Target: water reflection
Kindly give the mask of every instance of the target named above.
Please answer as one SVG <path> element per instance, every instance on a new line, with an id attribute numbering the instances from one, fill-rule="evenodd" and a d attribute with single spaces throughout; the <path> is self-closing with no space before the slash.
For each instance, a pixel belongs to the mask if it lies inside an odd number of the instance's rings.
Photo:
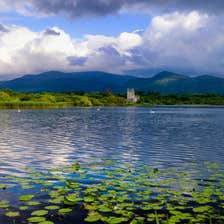
<path id="1" fill-rule="evenodd" d="M 128 107 L 130 108 L 102 108 L 100 111 L 95 108 L 82 108 L 47 110 L 23 110 L 19 113 L 13 110 L 4 110 L 0 111 L 0 174 L 24 175 L 23 170 L 30 167 L 34 167 L 42 169 L 64 165 L 76 159 L 84 161 L 103 157 L 119 159 L 123 159 L 130 162 L 141 161 L 150 165 L 165 166 L 174 165 L 183 167 L 189 162 L 200 162 L 208 160 L 224 162 L 224 153 L 223 149 L 224 141 L 224 119 L 223 115 L 224 109 L 219 108 L 140 108 Z M 149 112 L 153 109 L 154 113 Z"/>

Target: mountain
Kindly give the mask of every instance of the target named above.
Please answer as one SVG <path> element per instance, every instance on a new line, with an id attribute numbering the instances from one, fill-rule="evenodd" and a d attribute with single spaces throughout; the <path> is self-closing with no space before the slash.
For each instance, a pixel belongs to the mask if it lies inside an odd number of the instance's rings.
<path id="1" fill-rule="evenodd" d="M 93 92 L 100 91 L 104 91 L 110 89 L 116 92 L 121 92 L 125 89 L 122 87 L 127 85 L 126 84 L 129 80 L 135 78 L 131 76 L 124 76 L 116 75 L 108 73 L 100 72 L 86 72 L 66 73 L 55 71 L 50 71 L 52 72 L 47 72 L 36 75 L 26 75 L 20 78 L 9 81 L 3 82 L 5 83 L 0 83 L 0 88 L 7 88 L 11 89 L 15 91 L 26 92 L 39 92 L 50 91 L 61 92 L 78 91 Z"/>
<path id="2" fill-rule="evenodd" d="M 224 79 L 222 78 L 207 75 L 195 77 L 191 77 L 183 75 L 165 71 L 158 74 L 151 78 L 144 78 L 138 79 L 133 84 L 131 79 L 129 85 L 138 90 L 145 91 L 153 91 L 163 93 L 175 94 L 194 93 L 211 93 L 224 94 Z"/>
<path id="3" fill-rule="evenodd" d="M 181 89 L 180 86 L 183 82 L 190 79 L 189 77 L 170 72 L 165 71 L 160 73 L 150 78 L 137 78 L 134 80 L 130 80 L 128 83 L 128 85 L 138 90 L 143 91 L 152 91 L 164 93 L 181 93 L 183 86 Z"/>
<path id="4" fill-rule="evenodd" d="M 62 92 L 78 91 L 93 92 L 101 92 L 110 89 L 114 92 L 126 92 L 126 88 L 134 88 L 139 91 L 150 91 L 173 94 L 188 93 L 213 93 L 224 94 L 224 79 L 218 77 L 206 75 L 194 77 L 191 77 L 166 71 L 161 72 L 154 76 L 149 78 L 143 78 L 126 75 L 119 75 L 97 71 L 83 72 L 66 73 L 55 71 L 51 71 L 35 75 L 27 75 L 10 81 L 0 82 L 0 89 L 8 88 L 15 91 L 26 92 L 43 92 L 47 91 Z"/>

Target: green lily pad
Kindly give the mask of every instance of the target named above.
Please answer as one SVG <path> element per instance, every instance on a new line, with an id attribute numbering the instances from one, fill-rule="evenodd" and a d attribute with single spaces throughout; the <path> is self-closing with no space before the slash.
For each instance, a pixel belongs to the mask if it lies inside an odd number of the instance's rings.
<path id="1" fill-rule="evenodd" d="M 22 211 L 24 211 L 28 209 L 30 207 L 26 206 L 21 206 L 18 208 Z"/>
<path id="2" fill-rule="evenodd" d="M 46 210 L 39 210 L 32 212 L 31 215 L 34 216 L 44 216 L 48 214 L 48 211 Z"/>
<path id="3" fill-rule="evenodd" d="M 99 221 L 102 217 L 99 213 L 95 212 L 90 212 L 86 218 L 85 219 L 86 222 L 95 222 Z"/>
<path id="4" fill-rule="evenodd" d="M 20 216 L 20 213 L 19 212 L 15 212 L 9 211 L 11 212 L 7 212 L 6 215 L 6 216 L 11 217 L 16 217 Z"/>
<path id="5" fill-rule="evenodd" d="M 34 195 L 23 195 L 19 197 L 19 200 L 22 201 L 31 201 L 29 200 L 33 199 Z"/>
<path id="6" fill-rule="evenodd" d="M 3 200 L 1 201 L 0 199 L 0 208 L 8 208 L 9 206 L 9 201 L 5 200 Z"/>
<path id="7" fill-rule="evenodd" d="M 62 214 L 67 213 L 73 212 L 72 211 L 72 209 L 70 208 L 61 208 L 63 209 L 59 209 L 58 212 Z"/>
<path id="8" fill-rule="evenodd" d="M 54 222 L 50 221 L 44 221 L 42 222 L 38 223 L 40 224 L 54 224 Z"/>
<path id="9" fill-rule="evenodd" d="M 105 221 L 109 224 L 117 224 L 128 221 L 128 219 L 123 217 L 116 217 L 110 216 L 112 217 L 103 217 L 102 220 Z"/>
<path id="10" fill-rule="evenodd" d="M 72 168 L 76 171 L 78 171 L 80 168 L 81 167 L 79 163 L 76 163 L 72 165 Z"/>
<path id="11" fill-rule="evenodd" d="M 46 218 L 44 217 L 32 217 L 28 218 L 28 221 L 32 223 L 38 223 L 46 221 Z"/>
<path id="12" fill-rule="evenodd" d="M 29 206 L 36 206 L 42 204 L 38 201 L 28 201 L 26 204 Z"/>
<path id="13" fill-rule="evenodd" d="M 84 201 L 87 202 L 92 202 L 96 199 L 92 196 L 86 196 L 85 198 L 84 196 Z"/>
<path id="14" fill-rule="evenodd" d="M 6 185 L 2 184 L 0 184 L 0 189 L 6 189 Z"/>
<path id="15" fill-rule="evenodd" d="M 60 207 L 55 205 L 51 205 L 53 206 L 46 206 L 45 209 L 50 210 L 56 210 L 60 209 Z"/>

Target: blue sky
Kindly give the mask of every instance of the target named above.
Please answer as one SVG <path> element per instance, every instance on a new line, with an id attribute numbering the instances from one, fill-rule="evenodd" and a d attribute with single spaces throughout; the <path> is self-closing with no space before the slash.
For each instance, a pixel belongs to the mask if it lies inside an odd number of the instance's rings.
<path id="1" fill-rule="evenodd" d="M 206 74 L 224 76 L 224 39 L 223 35 L 224 29 L 224 2 L 220 0 L 199 0 L 195 1 L 187 0 L 169 0 L 165 1 L 151 0 L 60 0 L 0 0 L 0 79 L 11 78 L 30 73 L 38 73 L 51 70 L 69 71 L 85 71 L 96 70 L 124 74 L 133 73 L 148 77 L 157 72 L 165 70 L 192 75 L 201 75 Z"/>
<path id="2" fill-rule="evenodd" d="M 137 30 L 144 30 L 148 25 L 150 21 L 151 17 L 150 15 L 137 13 L 131 14 L 126 13 L 124 14 L 109 15 L 104 17 L 90 18 L 79 18 L 73 19 L 65 17 L 60 15 L 45 17 L 30 17 L 24 16 L 14 12 L 15 13 L 1 13 L 2 21 L 6 24 L 10 24 L 12 23 L 20 26 L 24 26 L 29 28 L 34 31 L 40 31 L 46 29 L 46 27 L 51 27 L 56 26 L 61 28 L 70 34 L 72 37 L 79 38 L 87 34 L 96 34 L 114 36 L 118 35 L 123 32 L 131 32 Z"/>

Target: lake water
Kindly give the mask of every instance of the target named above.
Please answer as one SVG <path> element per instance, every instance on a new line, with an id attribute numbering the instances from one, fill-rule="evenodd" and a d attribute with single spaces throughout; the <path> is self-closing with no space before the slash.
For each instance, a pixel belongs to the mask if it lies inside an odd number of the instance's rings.
<path id="1" fill-rule="evenodd" d="M 42 110 L 1 110 L 0 116 L 0 223 L 11 223 L 20 224 L 30 217 L 32 211 L 44 208 L 49 202 L 43 186 L 39 186 L 39 179 L 34 183 L 35 177 L 39 172 L 34 171 L 33 181 L 28 174 L 30 168 L 41 171 L 70 164 L 77 161 L 86 163 L 96 159 L 107 158 L 121 161 L 141 168 L 143 163 L 159 170 L 170 170 L 166 168 L 176 168 L 191 173 L 192 182 L 186 185 L 193 187 L 198 180 L 200 186 L 203 180 L 198 178 L 194 171 L 202 171 L 204 162 L 209 161 L 224 164 L 224 108 L 218 107 L 207 108 L 187 107 L 108 107 L 104 108 L 77 108 Z M 35 200 L 42 201 L 38 208 L 30 206 L 26 212 L 20 211 L 21 216 L 11 219 L 5 215 L 8 209 L 1 209 L 2 203 L 10 203 L 10 211 L 18 211 L 19 206 L 24 205 L 18 198 L 23 194 L 35 194 Z M 51 213 L 46 217 L 58 224 L 82 223 L 88 213 L 81 208 L 76 206 L 72 213 L 65 218 L 56 212 Z M 65 186 L 55 180 L 53 184 L 51 178 L 47 176 L 47 182 L 51 184 L 56 200 L 55 187 Z M 218 187 L 214 188 L 213 179 L 209 180 L 204 186 L 210 186 L 210 192 L 217 192 Z M 84 187 L 93 180 L 88 175 L 80 180 Z M 1 184 L 9 184 L 13 183 L 13 187 L 4 189 Z M 105 173 L 100 177 L 105 179 Z M 32 185 L 31 190 L 25 190 L 28 188 Z M 222 178 L 223 174 L 216 177 Z M 175 177 L 171 182 L 176 182 Z M 183 178 L 182 175 L 176 178 Z M 220 183 L 224 183 L 221 178 Z M 25 186 L 23 181 L 27 181 Z"/>
<path id="2" fill-rule="evenodd" d="M 38 110 L 22 110 L 19 112 L 16 110 L 0 110 L 0 174 L 23 175 L 24 168 L 34 167 L 40 169 L 44 169 L 67 164 L 73 160 L 88 161 L 94 158 L 105 158 L 122 159 L 133 163 L 140 161 L 150 165 L 162 166 L 163 167 L 172 166 L 184 167 L 191 162 L 201 163 L 206 160 L 223 163 L 224 161 L 224 108 L 169 107 L 141 108 L 143 107 L 121 107 L 109 108 L 81 108 Z"/>

